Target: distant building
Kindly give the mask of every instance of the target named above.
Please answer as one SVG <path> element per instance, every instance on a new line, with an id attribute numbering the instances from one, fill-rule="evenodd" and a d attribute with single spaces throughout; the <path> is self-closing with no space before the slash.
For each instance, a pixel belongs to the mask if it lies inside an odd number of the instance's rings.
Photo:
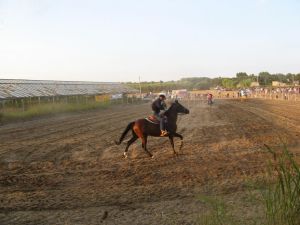
<path id="1" fill-rule="evenodd" d="M 188 93 L 187 89 L 182 89 L 180 90 L 172 90 L 171 98 L 176 99 L 183 99 L 187 97 L 188 97 Z"/>
<path id="2" fill-rule="evenodd" d="M 108 94 L 134 93 L 138 91 L 121 83 L 107 82 L 97 82 L 75 81 L 58 81 L 36 80 L 29 80 L 7 79 L 0 79 L 0 99 L 18 99 L 41 97 L 73 96 L 92 96 Z"/>
<path id="3" fill-rule="evenodd" d="M 287 86 L 285 83 L 277 81 L 272 81 L 272 86 L 277 87 L 282 87 Z"/>
<path id="4" fill-rule="evenodd" d="M 259 85 L 260 87 L 259 82 L 251 82 L 250 87 L 259 87 Z"/>
<path id="5" fill-rule="evenodd" d="M 298 86 L 299 86 L 299 81 L 293 81 L 293 85 Z"/>

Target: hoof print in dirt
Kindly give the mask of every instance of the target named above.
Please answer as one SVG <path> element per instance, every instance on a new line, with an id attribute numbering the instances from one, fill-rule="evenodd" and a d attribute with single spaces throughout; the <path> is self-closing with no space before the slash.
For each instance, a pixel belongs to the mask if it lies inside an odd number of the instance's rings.
<path id="1" fill-rule="evenodd" d="M 101 220 L 101 224 L 104 220 L 106 220 L 108 216 L 108 212 L 106 211 L 105 211 L 102 216 Z"/>

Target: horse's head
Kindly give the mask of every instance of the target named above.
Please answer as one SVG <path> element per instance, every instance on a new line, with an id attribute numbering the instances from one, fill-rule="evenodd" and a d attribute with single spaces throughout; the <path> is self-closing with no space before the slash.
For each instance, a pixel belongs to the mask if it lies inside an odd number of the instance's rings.
<path id="1" fill-rule="evenodd" d="M 173 104 L 172 102 L 172 107 L 174 107 L 174 110 L 178 113 L 189 114 L 189 110 L 179 103 L 178 100 L 175 100 Z"/>

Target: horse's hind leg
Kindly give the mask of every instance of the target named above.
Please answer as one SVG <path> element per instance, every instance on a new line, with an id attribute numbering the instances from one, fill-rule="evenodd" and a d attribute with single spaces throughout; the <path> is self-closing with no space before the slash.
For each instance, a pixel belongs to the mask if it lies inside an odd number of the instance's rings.
<path id="1" fill-rule="evenodd" d="M 133 132 L 133 136 L 127 143 L 127 145 L 124 152 L 124 157 L 127 158 L 128 156 L 127 152 L 131 144 L 135 142 L 138 138 L 136 134 Z"/>
<path id="2" fill-rule="evenodd" d="M 147 136 L 143 136 L 142 139 L 142 146 L 143 148 L 150 157 L 154 157 L 153 156 L 147 149 Z"/>

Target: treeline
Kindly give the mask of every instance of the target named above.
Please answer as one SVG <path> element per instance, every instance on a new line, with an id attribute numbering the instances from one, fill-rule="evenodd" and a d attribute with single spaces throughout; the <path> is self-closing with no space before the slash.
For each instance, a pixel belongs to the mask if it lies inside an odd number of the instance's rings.
<path id="1" fill-rule="evenodd" d="M 158 92 L 163 90 L 167 91 L 177 89 L 200 90 L 205 90 L 219 86 L 227 89 L 244 88 L 250 87 L 252 82 L 258 82 L 260 86 L 271 86 L 272 81 L 278 81 L 284 83 L 288 85 L 293 85 L 296 81 L 300 82 L 300 73 L 296 74 L 290 74 L 292 73 L 284 74 L 271 74 L 267 72 L 261 72 L 257 75 L 252 74 L 248 75 L 247 73 L 243 72 L 236 73 L 236 77 L 231 78 L 217 77 L 218 78 L 199 77 L 183 78 L 177 81 L 172 81 L 162 82 L 164 81 L 156 82 L 147 82 L 135 83 L 131 82 L 125 83 L 129 86 L 139 90 L 140 86 L 141 85 L 142 92 Z"/>

